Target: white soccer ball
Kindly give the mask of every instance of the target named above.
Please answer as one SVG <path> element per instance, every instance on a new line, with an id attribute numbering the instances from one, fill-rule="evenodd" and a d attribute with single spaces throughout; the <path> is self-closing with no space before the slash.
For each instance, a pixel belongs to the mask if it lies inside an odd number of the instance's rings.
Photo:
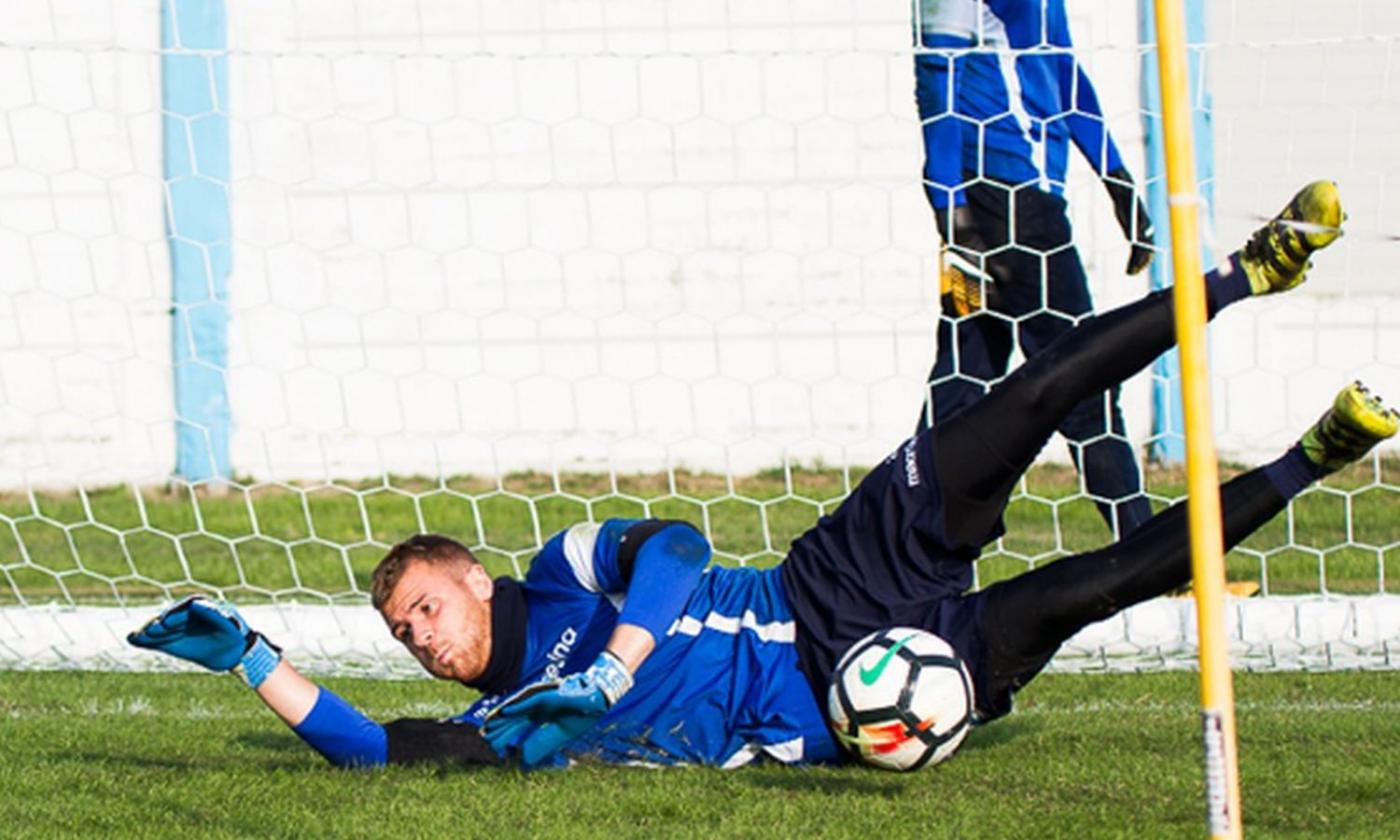
<path id="1" fill-rule="evenodd" d="M 972 683 L 964 664 L 946 641 L 934 634 L 917 628 L 897 627 L 878 631 L 853 644 L 837 665 L 828 697 L 828 716 L 840 743 L 866 763 L 885 769 L 907 771 L 934 765 L 950 757 L 968 733 L 973 702 Z"/>

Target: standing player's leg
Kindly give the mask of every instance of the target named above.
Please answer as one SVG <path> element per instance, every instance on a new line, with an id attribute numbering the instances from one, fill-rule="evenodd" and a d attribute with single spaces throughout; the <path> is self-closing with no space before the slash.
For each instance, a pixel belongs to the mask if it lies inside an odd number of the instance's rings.
<path id="1" fill-rule="evenodd" d="M 984 396 L 993 382 L 1005 374 L 1012 347 L 1012 332 L 1010 322 L 1001 316 L 983 311 L 965 311 L 960 315 L 945 306 L 938 323 L 936 356 L 929 375 L 928 401 L 921 411 L 915 432 L 943 423 Z"/>
<path id="2" fill-rule="evenodd" d="M 1010 231 L 1011 186 L 978 177 L 977 173 L 964 172 L 964 178 L 971 182 L 965 189 L 964 217 L 974 226 L 989 281 L 966 275 L 952 265 L 946 265 L 940 278 L 940 308 L 935 357 L 928 379 L 928 399 L 915 426 L 915 434 L 943 422 L 979 400 L 989 390 L 991 383 L 1005 376 L 1013 347 L 1013 317 L 1001 304 L 1003 291 L 1023 282 L 1039 287 L 1040 267 L 1023 252 L 1006 247 Z"/>
<path id="3" fill-rule="evenodd" d="M 1018 341 L 1028 359 L 1037 355 L 1094 310 L 1086 273 L 1076 248 L 1064 198 L 1037 190 L 1020 190 L 1015 196 L 1016 243 L 1044 265 L 1035 274 L 1044 277 L 1044 287 L 1019 292 L 1028 299 L 1005 301 L 1018 312 L 1029 313 L 1018 319 Z M 1126 438 L 1125 425 L 1119 403 L 1120 388 L 1116 385 L 1087 397 L 1074 406 L 1058 428 L 1069 444 L 1070 454 L 1086 488 L 1112 532 L 1119 537 L 1129 533 L 1152 516 L 1151 506 L 1142 492 L 1140 470 L 1133 450 Z"/>
<path id="4" fill-rule="evenodd" d="M 1077 404 L 1058 429 L 1068 442 L 1070 457 L 1083 479 L 1083 484 L 1115 538 L 1122 538 L 1137 529 L 1152 515 L 1151 506 L 1143 490 L 1141 474 L 1135 452 L 1127 437 L 1126 425 L 1120 404 L 1121 386 L 1114 386 Z"/>
<path id="5" fill-rule="evenodd" d="M 1107 618 L 1132 605 L 1163 594 L 1189 582 L 1191 575 L 1186 506 L 1180 503 L 1154 517 L 1126 539 L 1094 552 L 1066 558 L 994 585 L 962 600 L 972 606 L 973 637 L 970 655 L 976 662 L 979 713 L 984 721 L 1010 711 L 1011 695 L 1041 670 L 1064 641 L 1089 624 Z M 1232 479 L 1220 488 L 1225 548 L 1231 548 L 1283 510 L 1290 499 L 1314 481 L 1361 458 L 1380 441 L 1395 435 L 1400 426 L 1400 416 L 1357 383 L 1344 388 L 1319 421 L 1280 459 Z"/>
<path id="6" fill-rule="evenodd" d="M 1161 291 L 1123 307 L 1087 319 L 1009 375 L 977 403 L 933 431 L 935 466 L 944 496 L 945 533 L 951 541 L 981 546 L 993 531 L 1012 489 L 1056 428 L 1078 403 L 1131 377 L 1174 344 L 1173 303 L 1169 291 Z M 1254 234 L 1249 243 L 1220 270 L 1206 276 L 1208 315 L 1212 317 L 1222 308 L 1246 297 L 1291 289 L 1303 281 L 1311 253 L 1337 239 L 1343 217 L 1335 184 L 1317 181 L 1301 190 L 1281 213 Z"/>

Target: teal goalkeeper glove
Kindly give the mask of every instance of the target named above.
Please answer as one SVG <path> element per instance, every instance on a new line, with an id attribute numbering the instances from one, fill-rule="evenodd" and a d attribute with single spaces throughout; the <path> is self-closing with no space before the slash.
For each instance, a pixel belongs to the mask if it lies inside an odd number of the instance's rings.
<path id="1" fill-rule="evenodd" d="M 604 651 L 586 671 L 572 675 L 562 681 L 550 680 L 528 686 L 507 700 L 488 715 L 483 728 L 483 735 L 497 753 L 504 756 L 510 749 L 518 747 L 523 766 L 533 768 L 552 759 L 558 751 L 589 730 L 633 685 L 633 676 L 614 654 Z"/>
<path id="2" fill-rule="evenodd" d="M 201 596 L 189 596 L 169 607 L 127 637 L 129 643 L 138 647 L 159 651 L 218 672 L 233 671 L 251 687 L 256 688 L 269 676 L 281 659 L 280 649 L 253 630 L 232 606 L 208 601 Z"/>

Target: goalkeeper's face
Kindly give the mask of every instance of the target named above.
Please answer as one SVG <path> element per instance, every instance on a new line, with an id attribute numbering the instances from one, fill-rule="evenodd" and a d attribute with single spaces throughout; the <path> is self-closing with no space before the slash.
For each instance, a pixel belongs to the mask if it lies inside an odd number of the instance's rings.
<path id="1" fill-rule="evenodd" d="M 391 632 L 415 657 L 425 669 L 435 677 L 465 682 L 477 678 L 483 671 L 491 654 L 491 597 L 494 583 L 480 564 L 438 564 L 422 561 L 410 563 L 380 610 Z"/>

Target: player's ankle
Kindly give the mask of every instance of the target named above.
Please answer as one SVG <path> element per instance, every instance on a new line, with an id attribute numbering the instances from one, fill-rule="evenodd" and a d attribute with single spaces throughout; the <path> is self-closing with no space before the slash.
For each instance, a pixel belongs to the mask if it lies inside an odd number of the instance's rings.
<path id="1" fill-rule="evenodd" d="M 1249 276 L 1242 266 L 1240 256 L 1233 253 L 1227 262 L 1210 275 L 1206 287 L 1208 313 L 1212 317 L 1225 307 L 1256 294 Z"/>
<path id="2" fill-rule="evenodd" d="M 1293 446 L 1281 457 L 1265 466 L 1264 473 L 1284 499 L 1289 499 L 1300 493 L 1314 482 L 1327 475 L 1330 471 L 1307 454 L 1300 442 Z"/>

